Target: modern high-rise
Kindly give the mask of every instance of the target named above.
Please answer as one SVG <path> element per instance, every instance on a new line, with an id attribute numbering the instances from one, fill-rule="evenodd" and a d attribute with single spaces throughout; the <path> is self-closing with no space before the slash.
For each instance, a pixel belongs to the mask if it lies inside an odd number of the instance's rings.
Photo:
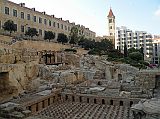
<path id="1" fill-rule="evenodd" d="M 128 49 L 133 47 L 137 49 L 140 49 L 142 46 L 144 50 L 144 55 L 146 60 L 151 60 L 152 54 L 152 47 L 153 49 L 152 42 L 152 35 L 144 31 L 133 31 L 129 29 L 126 28 L 128 27 L 121 26 L 123 27 L 118 27 L 116 28 L 115 43 L 115 47 L 116 49 L 120 49 L 122 52 L 124 48 L 124 44 L 126 44 Z"/>
<path id="2" fill-rule="evenodd" d="M 78 28 L 78 31 L 80 35 L 82 35 L 87 38 L 94 39 L 96 34 L 88 28 L 82 25 L 77 25 L 73 22 L 74 23 L 70 23 L 69 20 L 64 20 L 61 18 L 57 18 L 53 15 L 48 15 L 44 12 L 35 11 L 37 10 L 34 8 L 29 8 L 25 6 L 25 3 L 23 3 L 17 4 L 7 0 L 0 0 L 0 32 L 3 32 L 3 28 L 2 27 L 4 23 L 8 20 L 12 20 L 15 24 L 17 28 L 17 30 L 15 33 L 15 35 L 23 35 L 27 29 L 28 30 L 30 28 L 36 28 L 38 32 L 39 36 L 39 37 L 43 38 L 44 36 L 44 32 L 47 31 L 51 31 L 55 33 L 56 36 L 56 38 L 58 33 L 63 33 L 67 35 L 68 36 L 72 27 L 75 26 Z"/>
<path id="3" fill-rule="evenodd" d="M 159 64 L 160 62 L 160 38 L 154 37 L 153 40 L 153 52 L 152 59 L 152 63 L 157 64 Z"/>

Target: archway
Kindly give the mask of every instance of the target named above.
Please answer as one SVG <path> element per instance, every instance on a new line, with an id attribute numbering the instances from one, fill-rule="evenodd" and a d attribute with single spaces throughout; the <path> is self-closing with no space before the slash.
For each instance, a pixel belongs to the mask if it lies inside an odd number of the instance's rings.
<path id="1" fill-rule="evenodd" d="M 120 101 L 120 106 L 123 106 L 123 101 Z"/>
<path id="2" fill-rule="evenodd" d="M 103 98 L 102 100 L 102 104 L 105 104 L 105 100 Z"/>
<path id="3" fill-rule="evenodd" d="M 87 103 L 89 103 L 89 98 L 87 98 Z"/>
<path id="4" fill-rule="evenodd" d="M 110 105 L 113 105 L 113 100 L 110 100 Z"/>

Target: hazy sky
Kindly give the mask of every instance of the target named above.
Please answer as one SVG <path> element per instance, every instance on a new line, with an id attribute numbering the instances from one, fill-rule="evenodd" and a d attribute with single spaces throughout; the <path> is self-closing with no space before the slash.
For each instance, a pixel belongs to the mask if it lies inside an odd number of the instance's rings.
<path id="1" fill-rule="evenodd" d="M 42 11 L 40 12 L 46 11 L 46 13 L 50 15 L 54 14 L 56 18 L 57 16 L 58 18 L 62 17 L 65 20 L 69 20 L 70 22 L 74 22 L 78 24 L 84 25 L 89 28 L 93 31 L 98 35 L 103 36 L 101 35 L 106 35 L 108 34 L 108 30 L 107 17 L 110 7 L 112 7 L 113 12 L 116 17 L 116 26 L 126 26 L 130 29 L 135 30 L 146 31 L 153 34 L 160 34 L 160 0 L 44 0 L 10 0 L 16 3 L 26 3 L 27 7 L 31 8 L 35 7 L 37 11 Z"/>

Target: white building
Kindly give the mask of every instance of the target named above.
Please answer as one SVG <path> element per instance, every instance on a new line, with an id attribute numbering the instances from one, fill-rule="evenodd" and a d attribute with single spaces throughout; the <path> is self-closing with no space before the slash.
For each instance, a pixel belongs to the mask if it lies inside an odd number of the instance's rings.
<path id="1" fill-rule="evenodd" d="M 159 64 L 160 58 L 160 38 L 154 38 L 153 41 L 153 50 L 152 63 L 157 64 Z"/>
<path id="2" fill-rule="evenodd" d="M 150 59 L 152 55 L 152 35 L 147 33 L 148 32 L 142 31 L 133 31 L 124 26 L 120 27 L 118 27 L 116 28 L 115 43 L 115 47 L 116 49 L 120 49 L 122 52 L 124 48 L 124 44 L 126 43 L 128 49 L 133 47 L 137 49 L 140 49 L 142 46 L 144 50 L 144 55 L 145 59 L 150 60 L 152 59 Z"/>

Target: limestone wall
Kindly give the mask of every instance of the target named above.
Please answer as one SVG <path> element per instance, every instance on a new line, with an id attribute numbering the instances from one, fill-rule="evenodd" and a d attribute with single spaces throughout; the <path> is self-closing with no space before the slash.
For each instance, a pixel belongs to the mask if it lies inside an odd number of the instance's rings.
<path id="1" fill-rule="evenodd" d="M 12 48 L 22 48 L 20 49 L 24 48 L 31 49 L 36 49 L 38 51 L 46 50 L 57 51 L 67 48 L 71 48 L 70 47 L 69 45 L 64 45 L 57 43 L 50 42 L 40 41 L 33 41 L 25 40 L 27 41 L 23 40 L 25 41 L 20 41 L 14 44 L 13 44 Z"/>
<path id="2" fill-rule="evenodd" d="M 0 72 L 2 73 L 4 72 L 9 74 L 8 78 L 1 79 L 4 81 L 2 82 L 4 83 L 0 84 L 3 89 L 0 93 L 1 94 L 0 98 L 0 102 L 1 101 L 5 99 L 12 98 L 10 97 L 15 96 L 17 95 L 24 90 L 25 90 L 27 85 L 30 81 L 31 80 L 37 77 L 38 75 L 38 71 L 37 62 L 28 62 L 30 63 L 13 64 L 1 64 L 0 67 Z M 3 85 L 7 85 L 7 87 L 3 87 Z"/>

